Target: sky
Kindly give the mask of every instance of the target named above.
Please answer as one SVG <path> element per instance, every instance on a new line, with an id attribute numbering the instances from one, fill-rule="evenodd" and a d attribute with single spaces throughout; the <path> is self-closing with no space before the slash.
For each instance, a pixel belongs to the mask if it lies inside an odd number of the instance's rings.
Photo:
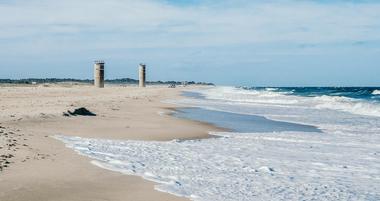
<path id="1" fill-rule="evenodd" d="M 252 0 L 80 0 L 55 1 L 51 0 L 0 0 L 0 78 L 80 78 L 91 79 L 93 75 L 93 61 L 101 59 L 106 61 L 106 75 L 108 79 L 129 77 L 137 78 L 138 63 L 147 63 L 147 75 L 149 80 L 189 80 L 211 82 L 221 85 L 256 86 L 380 86 L 380 1 L 348 0 L 308 0 L 270 0 L 264 1 Z"/>

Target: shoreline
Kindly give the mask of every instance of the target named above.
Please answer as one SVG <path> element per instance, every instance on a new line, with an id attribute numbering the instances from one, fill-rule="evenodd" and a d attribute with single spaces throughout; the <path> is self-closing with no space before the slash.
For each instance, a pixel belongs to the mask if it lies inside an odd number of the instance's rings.
<path id="1" fill-rule="evenodd" d="M 143 141 L 123 141 L 81 138 L 66 136 L 57 136 L 70 148 L 97 161 L 100 166 L 120 172 L 139 176 L 158 183 L 156 189 L 192 199 L 213 200 L 248 200 L 256 198 L 263 200 L 300 200 L 362 200 L 378 200 L 379 196 L 378 192 L 379 160 L 377 140 L 379 128 L 371 126 L 380 124 L 377 117 L 364 116 L 346 112 L 315 107 L 315 97 L 286 96 L 276 95 L 278 104 L 274 104 L 270 101 L 266 104 L 261 104 L 263 99 L 261 95 L 249 97 L 252 104 L 244 104 L 250 101 L 214 101 L 212 94 L 216 94 L 228 100 L 228 94 L 238 100 L 246 96 L 247 91 L 232 91 L 219 87 L 203 92 L 209 99 L 194 101 L 177 99 L 180 106 L 187 105 L 196 107 L 177 108 L 183 112 L 175 113 L 176 117 L 194 119 L 234 129 L 234 132 L 209 133 L 220 136 L 201 140 Z M 280 121 L 269 120 L 263 116 L 241 114 L 242 112 L 266 115 L 280 119 Z M 282 103 L 288 103 L 290 98 L 301 101 L 297 104 L 293 103 L 291 107 L 284 107 Z M 305 124 L 286 123 L 286 119 L 299 120 Z M 226 107 L 228 112 L 222 112 Z"/>
<path id="2" fill-rule="evenodd" d="M 8 150 L 13 153 L 14 157 L 10 159 L 9 167 L 0 172 L 0 201 L 15 200 L 19 201 L 68 200 L 189 200 L 154 190 L 155 183 L 136 176 L 127 175 L 102 169 L 91 164 L 91 159 L 80 155 L 68 148 L 61 142 L 48 136 L 60 134 L 75 136 L 109 139 L 134 140 L 149 140 L 166 141 L 174 139 L 186 139 L 209 138 L 208 132 L 221 130 L 209 124 L 177 118 L 170 115 L 159 115 L 160 112 L 166 112 L 177 107 L 161 100 L 180 98 L 181 90 L 190 88 L 181 88 L 171 89 L 164 87 L 149 87 L 145 89 L 130 87 L 109 86 L 101 90 L 86 86 L 55 86 L 46 88 L 36 87 L 0 87 L 2 104 L 0 120 L 1 124 L 9 135 L 17 136 L 15 150 Z M 63 117 L 61 112 L 82 106 L 98 114 L 96 117 Z M 13 134 L 9 134 L 9 130 L 13 130 Z"/>
<path id="3" fill-rule="evenodd" d="M 213 128 L 213 131 L 211 132 L 233 132 L 233 130 L 229 128 L 225 128 L 209 122 L 195 119 L 191 119 L 187 117 L 182 117 L 176 116 L 175 112 L 181 112 L 181 109 L 185 109 L 190 108 L 192 107 L 177 106 L 179 107 L 175 107 L 169 108 L 171 107 L 165 108 L 172 111 L 165 115 L 167 115 L 173 118 L 190 121 L 200 125 Z M 181 139 L 184 140 L 188 140 L 205 139 L 219 137 L 208 133 L 208 135 L 195 137 L 193 138 Z"/>

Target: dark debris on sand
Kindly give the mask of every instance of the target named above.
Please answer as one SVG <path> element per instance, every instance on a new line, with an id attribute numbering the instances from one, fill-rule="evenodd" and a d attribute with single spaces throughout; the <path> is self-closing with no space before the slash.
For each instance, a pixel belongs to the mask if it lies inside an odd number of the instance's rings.
<path id="1" fill-rule="evenodd" d="M 21 132 L 21 130 L 17 129 L 16 130 L 8 127 L 0 126 L 0 173 L 13 164 L 19 161 L 21 162 L 25 162 L 29 160 L 39 160 L 52 159 L 50 155 L 41 153 L 39 150 L 31 147 L 28 142 L 28 136 L 32 136 L 31 134 L 27 135 Z M 17 154 L 19 150 L 24 150 L 30 152 L 24 158 L 20 159 Z"/>
<path id="2" fill-rule="evenodd" d="M 63 113 L 63 116 L 68 116 L 66 117 L 73 116 L 96 116 L 96 114 L 88 110 L 87 108 L 82 107 L 77 109 L 76 109 L 73 111 L 68 110 L 68 111 Z"/>
<path id="3" fill-rule="evenodd" d="M 12 162 L 10 161 L 14 156 L 12 153 L 18 150 L 19 148 L 17 147 L 18 145 L 17 139 L 15 139 L 15 136 L 13 132 L 7 132 L 6 128 L 4 126 L 0 126 L 0 172 L 4 170 L 3 169 L 7 168 Z"/>

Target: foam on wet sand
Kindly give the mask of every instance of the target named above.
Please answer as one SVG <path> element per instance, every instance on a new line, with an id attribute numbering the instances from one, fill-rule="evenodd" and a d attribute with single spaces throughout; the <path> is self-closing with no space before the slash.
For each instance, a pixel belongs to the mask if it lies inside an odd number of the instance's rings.
<path id="1" fill-rule="evenodd" d="M 376 142 L 370 143 L 353 143 L 352 138 L 345 136 L 333 136 L 328 134 L 314 133 L 291 133 L 245 133 L 214 133 L 223 137 L 199 140 L 160 142 L 128 141 L 118 141 L 60 136 L 55 137 L 65 142 L 67 146 L 84 155 L 92 158 L 94 164 L 107 169 L 131 175 L 137 175 L 159 183 L 155 189 L 201 201 L 214 200 L 317 200 L 380 200 L 380 179 L 379 146 Z"/>

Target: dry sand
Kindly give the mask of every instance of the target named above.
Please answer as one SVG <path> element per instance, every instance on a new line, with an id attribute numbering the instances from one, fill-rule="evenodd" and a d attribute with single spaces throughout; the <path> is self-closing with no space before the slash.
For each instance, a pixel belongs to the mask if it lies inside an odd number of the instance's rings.
<path id="1" fill-rule="evenodd" d="M 103 89 L 97 89 L 90 86 L 59 84 L 46 87 L 40 86 L 0 86 L 0 201 L 112 201 L 187 200 L 187 199 L 156 191 L 153 183 L 134 176 L 128 176 L 102 169 L 90 164 L 90 159 L 84 157 L 67 148 L 60 142 L 48 136 L 59 134 L 85 137 L 117 139 L 154 140 L 186 139 L 208 137 L 208 131 L 217 129 L 209 125 L 176 118 L 161 113 L 169 113 L 174 106 L 160 101 L 167 99 L 179 98 L 180 91 L 184 88 L 170 89 L 166 87 L 150 87 L 143 89 L 134 87 L 108 86 Z M 80 107 L 85 107 L 98 115 L 94 117 L 80 116 L 72 117 L 64 117 L 61 113 Z"/>

